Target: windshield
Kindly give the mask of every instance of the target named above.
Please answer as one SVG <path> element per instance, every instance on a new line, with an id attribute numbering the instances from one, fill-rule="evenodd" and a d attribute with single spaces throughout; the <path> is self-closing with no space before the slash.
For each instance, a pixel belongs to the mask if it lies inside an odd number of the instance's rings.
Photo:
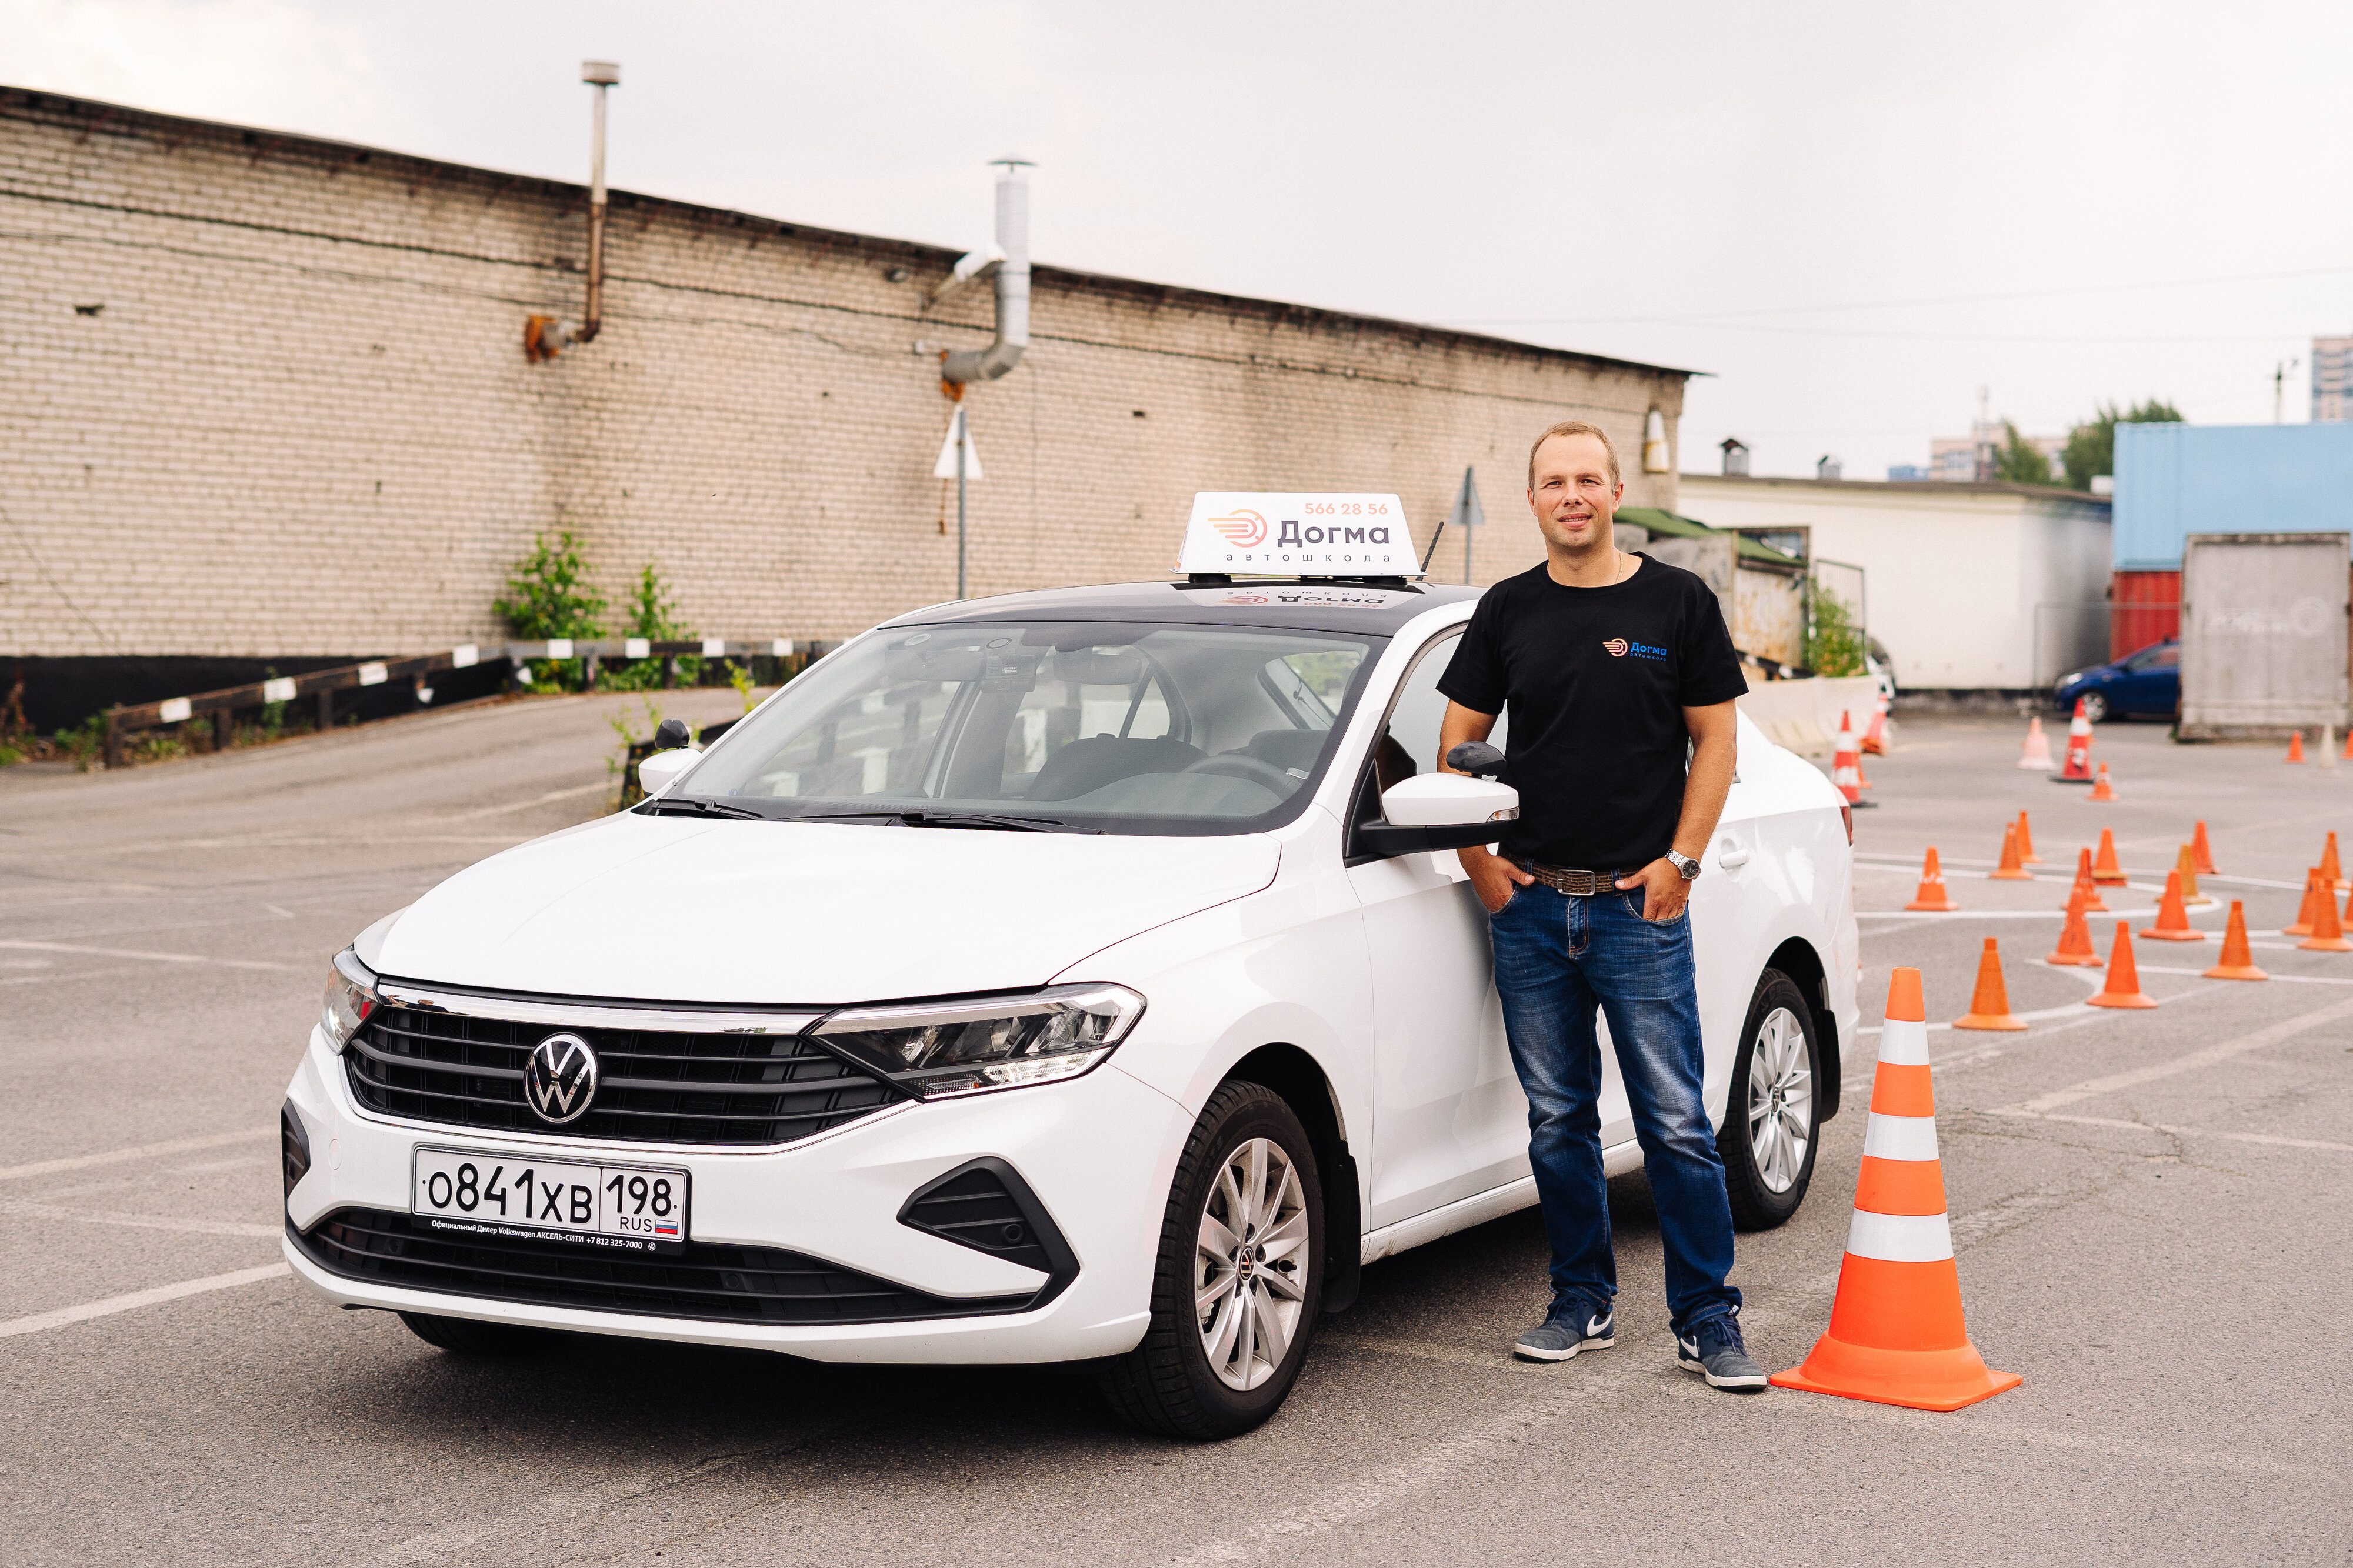
<path id="1" fill-rule="evenodd" d="M 880 824 L 1157 834 L 1219 834 L 1260 830 L 1291 816 L 1324 765 L 1336 727 L 1380 638 L 1218 626 L 1062 623 L 901 627 L 873 634 L 820 662 L 741 724 L 654 809 L 691 810 L 699 800 L 778 819 L 835 818 Z"/>

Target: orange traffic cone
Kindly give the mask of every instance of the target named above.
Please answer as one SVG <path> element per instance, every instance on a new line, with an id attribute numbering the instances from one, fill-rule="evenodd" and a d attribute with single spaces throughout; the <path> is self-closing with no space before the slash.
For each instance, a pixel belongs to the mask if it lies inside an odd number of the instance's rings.
<path id="1" fill-rule="evenodd" d="M 2348 726 L 2344 748 L 2340 755 L 2340 760 L 2353 761 L 2353 726 Z"/>
<path id="2" fill-rule="evenodd" d="M 2181 879 L 2179 871 L 2168 872 L 2166 887 L 2160 900 L 2156 923 L 2151 928 L 2144 928 L 2138 935 L 2146 939 L 2179 942 L 2203 942 L 2207 934 L 2190 926 L 2182 900 Z"/>
<path id="3" fill-rule="evenodd" d="M 2306 762 L 2301 731 L 2292 731 L 2290 743 L 2284 762 L 2290 764 L 2300 764 Z"/>
<path id="4" fill-rule="evenodd" d="M 2281 934 L 2302 937 L 2311 935 L 2315 928 L 2316 900 L 2325 897 L 2334 898 L 2320 891 L 2320 873 L 2317 868 L 2308 869 L 2304 896 L 2296 920 L 2283 928 Z"/>
<path id="5" fill-rule="evenodd" d="M 2089 802 L 2098 803 L 2114 801 L 2118 798 L 2112 786 L 2107 764 L 2103 763 L 2098 765 L 2096 777 L 2093 788 L 2085 798 Z"/>
<path id="6" fill-rule="evenodd" d="M 2233 900 L 2232 905 L 2221 955 L 2216 964 L 2202 973 L 2205 978 L 2222 980 L 2260 981 L 2269 979 L 2267 973 L 2253 964 L 2246 932 L 2242 900 Z"/>
<path id="7" fill-rule="evenodd" d="M 2093 944 L 2088 929 L 2084 887 L 2080 883 L 2070 896 L 2063 933 L 2057 947 L 2045 960 L 2046 963 L 2063 966 L 2102 966 L 2103 963 Z"/>
<path id="8" fill-rule="evenodd" d="M 2192 845 L 2185 844 L 2179 847 L 2176 869 L 2180 879 L 2184 907 L 2200 907 L 2214 904 L 2216 900 L 2200 890 L 2196 879 L 2195 852 Z"/>
<path id="9" fill-rule="evenodd" d="M 1916 969 L 1898 968 L 1892 979 L 1854 1208 L 1829 1327 L 1800 1366 L 1773 1375 L 1773 1385 L 1926 1410 L 1951 1412 L 2021 1384 L 2021 1377 L 1989 1368 L 1967 1336 L 1938 1157 L 1920 975 Z"/>
<path id="10" fill-rule="evenodd" d="M 2010 1012 L 1996 938 L 1985 938 L 1970 1011 L 1952 1024 L 1956 1029 L 2000 1031 L 2023 1031 L 2030 1026 Z"/>
<path id="11" fill-rule="evenodd" d="M 1952 912 L 1961 908 L 1950 897 L 1942 879 L 1937 850 L 1930 846 L 1926 854 L 1922 876 L 1915 900 L 1905 907 L 1913 911 Z"/>
<path id="12" fill-rule="evenodd" d="M 1841 725 L 1835 744 L 1831 781 L 1851 806 L 1860 800 L 1859 756 L 1856 750 L 1849 715 L 1842 713 Z"/>
<path id="13" fill-rule="evenodd" d="M 2103 991 L 2087 999 L 2090 1005 L 2125 1009 L 2155 1008 L 2158 1004 L 2139 990 L 2128 922 L 2119 920 L 2110 963 Z"/>
<path id="14" fill-rule="evenodd" d="M 2353 942 L 2346 940 L 2334 894 L 2324 882 L 2317 882 L 2314 889 L 2316 897 L 2314 928 L 2310 935 L 2297 944 L 2299 949 L 2327 952 L 2353 952 Z"/>
<path id="15" fill-rule="evenodd" d="M 2333 831 L 2327 833 L 2323 854 L 2317 866 L 2327 884 L 2333 891 L 2345 891 L 2348 884 L 2343 875 L 2337 855 L 2337 835 Z"/>
<path id="16" fill-rule="evenodd" d="M 2029 732 L 2021 747 L 2021 755 L 2015 765 L 2019 770 L 2050 772 L 2054 765 L 2039 715 L 2031 717 Z M 2348 731 L 2348 738 L 2353 738 L 2353 731 Z"/>
<path id="17" fill-rule="evenodd" d="M 2118 860 L 2111 829 L 2103 828 L 2096 858 L 2093 865 L 2091 875 L 2095 884 L 2124 885 L 2128 879 Z"/>
<path id="18" fill-rule="evenodd" d="M 2054 782 L 2088 783 L 2093 779 L 2090 753 L 2094 739 L 2092 726 L 2086 713 L 2084 699 L 2078 698 L 2071 721 L 2063 768 L 2053 777 Z"/>
<path id="19" fill-rule="evenodd" d="M 2098 885 L 2094 879 L 2090 848 L 2083 847 L 2080 850 L 2074 884 L 2071 889 L 2070 902 L 2079 894 L 2083 897 L 2085 913 L 2104 913 L 2108 912 L 2099 895 Z"/>
<path id="20" fill-rule="evenodd" d="M 1998 869 L 1989 874 L 1989 879 L 2021 880 L 2032 880 L 2032 875 L 2024 869 L 2021 864 L 2018 844 L 2018 827 L 2013 824 L 2006 826 Z"/>
<path id="21" fill-rule="evenodd" d="M 2213 862 L 2205 822 L 2201 819 L 2196 823 L 2191 844 L 2196 872 L 2202 875 L 2218 875 L 2217 869 Z M 2353 731 L 2348 731 L 2348 736 L 2353 736 Z"/>
<path id="22" fill-rule="evenodd" d="M 1883 698 L 1873 712 L 1869 726 L 1860 743 L 1860 752 L 1870 754 L 1886 754 L 1888 738 L 1885 719 L 1885 709 Z"/>
<path id="23" fill-rule="evenodd" d="M 1862 763 L 1862 752 L 1858 750 L 1855 770 L 1858 789 L 1867 790 L 1875 788 L 1875 784 L 1868 777 Z"/>
<path id="24" fill-rule="evenodd" d="M 2017 825 L 2020 858 L 2024 865 L 2042 865 L 2042 858 L 2036 852 L 2032 842 L 2028 811 L 2021 810 Z"/>

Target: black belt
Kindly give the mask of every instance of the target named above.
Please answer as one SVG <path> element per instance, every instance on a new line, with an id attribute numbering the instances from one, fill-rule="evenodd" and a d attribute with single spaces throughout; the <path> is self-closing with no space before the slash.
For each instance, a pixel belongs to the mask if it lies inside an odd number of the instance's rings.
<path id="1" fill-rule="evenodd" d="M 1625 873 L 1601 872 L 1552 867 L 1530 860 L 1516 862 L 1539 883 L 1565 895 L 1574 897 L 1594 897 L 1618 890 L 1615 885 L 1618 877 Z"/>

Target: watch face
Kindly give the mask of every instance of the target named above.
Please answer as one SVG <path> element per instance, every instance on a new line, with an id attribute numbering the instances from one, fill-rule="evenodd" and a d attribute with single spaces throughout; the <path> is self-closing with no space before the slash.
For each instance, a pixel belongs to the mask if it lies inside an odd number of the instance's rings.
<path id="1" fill-rule="evenodd" d="M 1681 876 L 1687 880 L 1695 879 L 1701 868 L 1700 862 L 1694 858 L 1687 858 L 1673 855 L 1671 858 L 1675 865 Z"/>

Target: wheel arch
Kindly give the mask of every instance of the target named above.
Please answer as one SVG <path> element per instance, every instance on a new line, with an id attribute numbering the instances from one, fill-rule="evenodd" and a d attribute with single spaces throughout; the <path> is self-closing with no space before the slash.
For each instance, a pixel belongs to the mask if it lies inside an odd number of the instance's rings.
<path id="1" fill-rule="evenodd" d="M 1314 1057 L 1296 1045 L 1275 1041 L 1249 1052 L 1228 1070 L 1224 1081 L 1242 1080 L 1261 1085 L 1284 1099 L 1309 1135 L 1325 1199 L 1325 1267 L 1320 1310 L 1335 1313 L 1354 1303 L 1361 1280 L 1362 1200 L 1356 1163 L 1345 1139 L 1345 1125 L 1336 1088 Z"/>
<path id="2" fill-rule="evenodd" d="M 1840 1109 L 1842 1052 L 1835 1013 L 1828 996 L 1826 966 L 1811 943 L 1800 936 L 1784 940 L 1767 961 L 1767 967 L 1788 975 L 1807 999 L 1821 1056 L 1820 1079 L 1816 1086 L 1816 1123 L 1832 1120 Z"/>

